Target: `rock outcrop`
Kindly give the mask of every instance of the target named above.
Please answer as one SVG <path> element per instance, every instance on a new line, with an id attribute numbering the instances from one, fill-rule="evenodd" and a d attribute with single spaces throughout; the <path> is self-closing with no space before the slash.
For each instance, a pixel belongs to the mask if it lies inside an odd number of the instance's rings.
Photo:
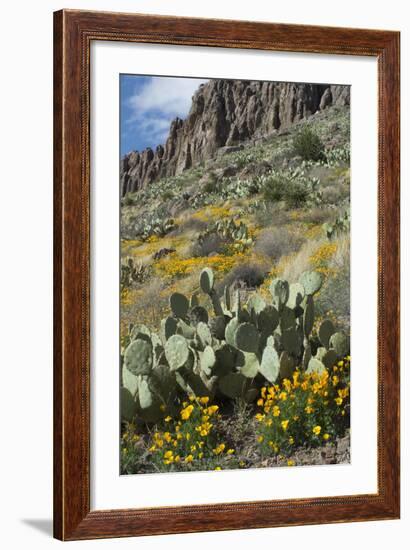
<path id="1" fill-rule="evenodd" d="M 346 105 L 350 103 L 350 88 L 346 86 L 319 84 L 306 84 L 227 80 L 212 80 L 200 86 L 192 98 L 192 106 L 186 119 L 175 118 L 172 122 L 166 143 L 157 147 L 154 152 L 150 147 L 141 152 L 134 151 L 121 158 L 120 179 L 122 197 L 129 192 L 134 192 L 163 177 L 176 175 L 193 166 L 214 156 L 220 147 L 230 147 L 253 138 L 261 137 L 281 128 L 284 128 L 332 105 Z"/>

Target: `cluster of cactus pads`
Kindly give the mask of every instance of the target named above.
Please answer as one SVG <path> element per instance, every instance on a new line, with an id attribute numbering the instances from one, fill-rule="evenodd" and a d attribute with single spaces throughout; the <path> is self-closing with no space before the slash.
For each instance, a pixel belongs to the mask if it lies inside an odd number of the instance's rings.
<path id="1" fill-rule="evenodd" d="M 143 264 L 134 262 L 133 258 L 129 257 L 121 262 L 121 274 L 120 279 L 121 289 L 131 287 L 135 283 L 142 283 L 146 278 L 148 274 L 149 268 Z"/>
<path id="2" fill-rule="evenodd" d="M 333 239 L 333 238 L 338 236 L 343 233 L 350 231 L 350 212 L 346 211 L 343 215 L 339 216 L 333 223 L 328 222 L 328 223 L 323 224 L 323 230 L 329 240 Z"/>
<path id="3" fill-rule="evenodd" d="M 162 320 L 159 336 L 142 325 L 131 326 L 122 358 L 122 416 L 126 421 L 138 416 L 148 422 L 156 422 L 165 414 L 173 414 L 180 394 L 225 399 L 240 398 L 249 403 L 257 398 L 261 386 L 275 383 L 280 379 L 290 377 L 297 367 L 306 372 L 324 372 L 349 352 L 349 339 L 344 333 L 336 331 L 330 320 L 325 320 L 320 324 L 317 335 L 311 335 L 314 324 L 314 296 L 322 286 L 322 275 L 315 271 L 303 273 L 298 283 L 292 284 L 279 278 L 272 281 L 270 288 L 272 299 L 269 304 L 257 293 L 251 295 L 246 304 L 242 304 L 240 292 L 231 293 L 230 288 L 225 288 L 223 299 L 219 298 L 214 287 L 214 273 L 206 267 L 200 274 L 200 289 L 208 298 L 203 301 L 212 303 L 213 315 L 200 302 L 200 291 L 194 293 L 190 299 L 176 292 L 170 296 L 171 315 Z"/>
<path id="4" fill-rule="evenodd" d="M 235 248 L 241 251 L 253 244 L 253 240 L 249 235 L 247 226 L 241 221 L 237 224 L 234 219 L 230 217 L 230 219 L 219 220 L 209 225 L 206 231 L 199 234 L 198 239 L 199 244 L 202 244 L 206 238 L 213 234 L 216 234 L 224 240 L 233 243 Z"/>
<path id="5" fill-rule="evenodd" d="M 173 230 L 177 228 L 175 221 L 173 218 L 162 219 L 158 217 L 154 217 L 146 222 L 140 222 L 135 225 L 135 236 L 136 236 L 143 240 L 147 240 L 149 237 L 154 236 L 163 237 Z"/>

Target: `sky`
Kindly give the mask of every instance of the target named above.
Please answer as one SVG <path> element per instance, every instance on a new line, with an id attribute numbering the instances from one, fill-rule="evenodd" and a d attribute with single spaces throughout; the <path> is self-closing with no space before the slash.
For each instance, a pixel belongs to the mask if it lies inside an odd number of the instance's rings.
<path id="1" fill-rule="evenodd" d="M 185 118 L 189 111 L 193 94 L 205 80 L 196 78 L 155 77 L 134 75 L 120 75 L 120 142 L 121 156 L 133 150 L 142 150 L 148 147 L 155 149 L 156 146 L 165 142 L 171 122 L 175 117 Z"/>

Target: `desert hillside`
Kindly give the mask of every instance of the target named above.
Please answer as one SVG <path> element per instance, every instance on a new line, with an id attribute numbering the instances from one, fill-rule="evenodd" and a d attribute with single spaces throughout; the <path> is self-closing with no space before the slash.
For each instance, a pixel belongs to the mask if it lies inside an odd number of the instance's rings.
<path id="1" fill-rule="evenodd" d="M 198 88 L 187 119 L 173 121 L 167 141 L 156 149 L 130 153 L 121 160 L 121 272 L 122 416 L 123 420 L 122 471 L 126 473 L 349 462 L 350 312 L 350 120 L 349 87 L 318 85 L 212 81 Z"/>

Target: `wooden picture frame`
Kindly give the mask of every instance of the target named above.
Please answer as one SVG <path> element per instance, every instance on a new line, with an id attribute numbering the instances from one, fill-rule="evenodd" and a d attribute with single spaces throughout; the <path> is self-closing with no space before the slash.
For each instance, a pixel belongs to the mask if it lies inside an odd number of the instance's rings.
<path id="1" fill-rule="evenodd" d="M 399 400 L 400 319 L 399 304 L 400 287 L 399 274 L 399 144 L 399 44 L 399 32 L 236 21 L 194 19 L 131 14 L 63 10 L 54 14 L 54 537 L 67 540 L 220 530 L 390 519 L 398 518 L 400 509 Z M 89 205 L 90 183 L 89 114 L 90 98 L 90 46 L 93 40 L 136 42 L 349 55 L 376 57 L 378 65 L 378 365 L 378 494 L 253 502 L 121 510 L 90 510 L 90 209 Z"/>

